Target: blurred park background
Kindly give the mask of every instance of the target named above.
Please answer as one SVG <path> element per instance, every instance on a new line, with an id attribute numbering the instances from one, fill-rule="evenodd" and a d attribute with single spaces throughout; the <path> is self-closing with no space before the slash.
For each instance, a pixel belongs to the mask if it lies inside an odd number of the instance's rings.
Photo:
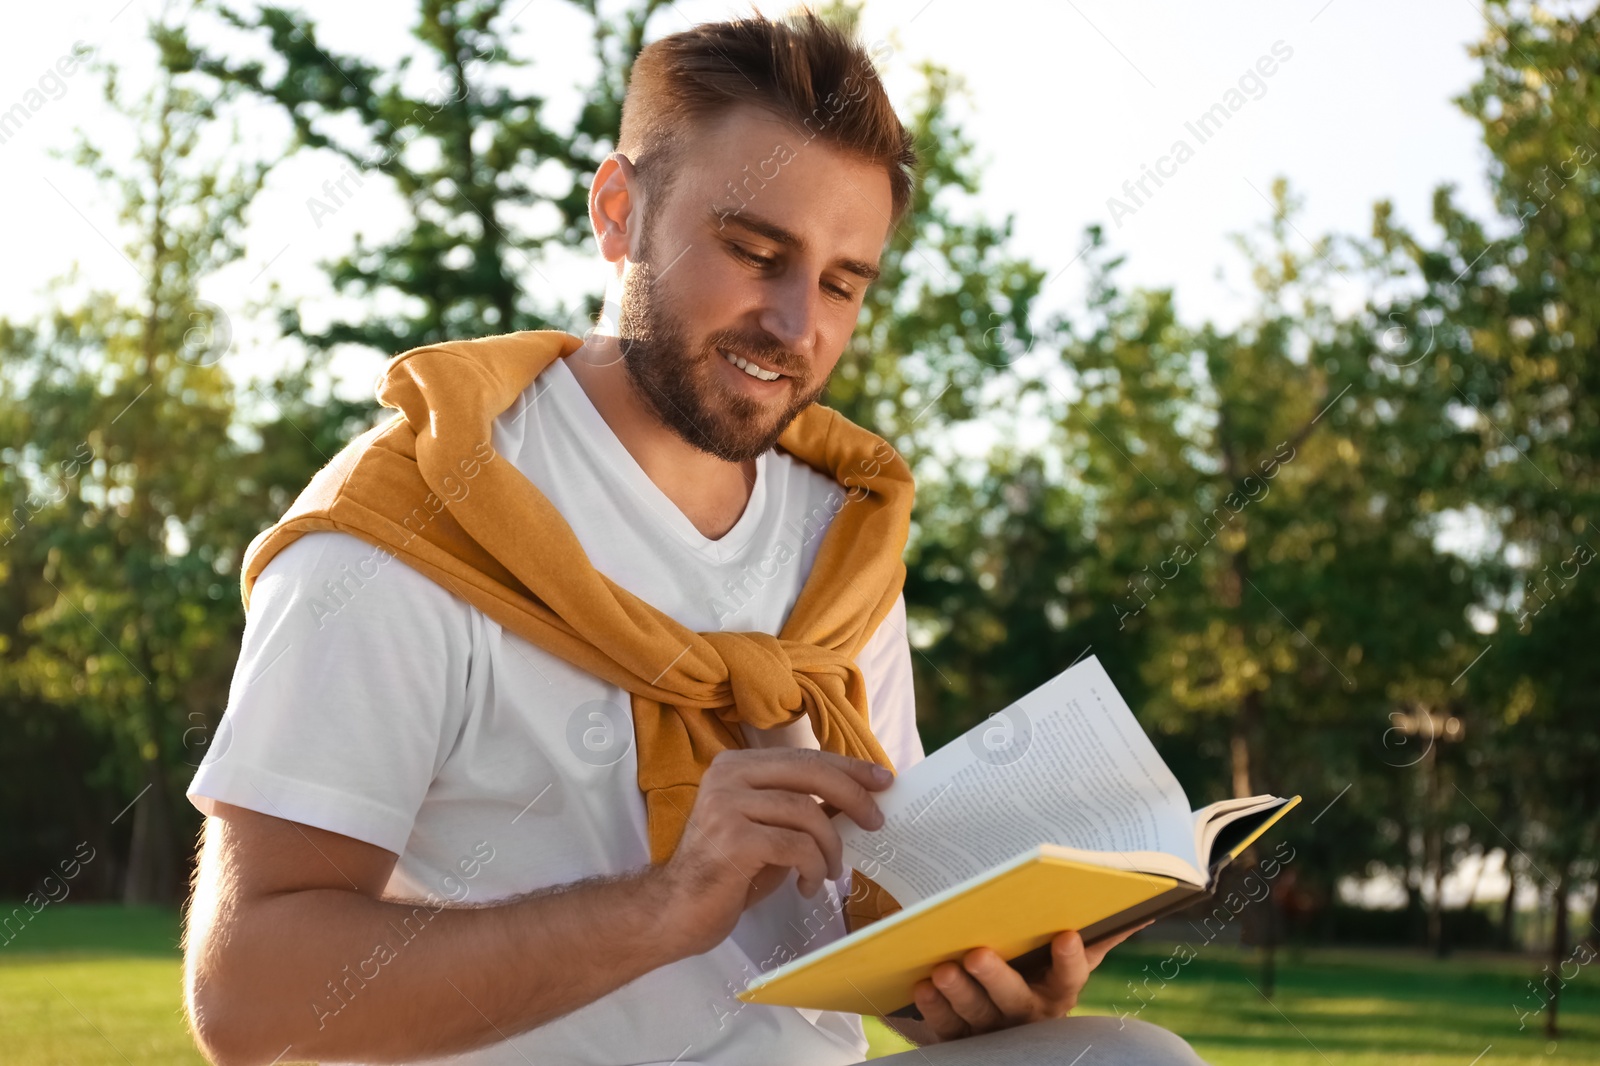
<path id="1" fill-rule="evenodd" d="M 1458 47 L 1463 83 L 1408 83 L 1470 124 L 1474 146 L 1408 217 L 1379 191 L 1356 224 L 1323 230 L 1289 178 L 1244 176 L 1253 213 L 1224 252 L 1174 223 L 1140 238 L 1180 259 L 1230 264 L 1229 301 L 1189 272 L 1179 284 L 1142 285 L 1121 234 L 1130 217 L 1181 203 L 1186 219 L 1242 184 L 1207 141 L 1242 137 L 1288 77 L 1315 62 L 1313 34 L 1384 35 L 1384 9 L 1350 0 L 1278 6 L 1290 32 L 1264 25 L 1208 91 L 1167 96 L 1115 183 L 1086 189 L 1070 179 L 1085 112 L 1110 123 L 1173 69 L 1140 46 L 1172 32 L 1087 3 L 1063 25 L 1123 89 L 1042 71 L 1031 99 L 982 98 L 962 77 L 968 54 L 925 57 L 904 45 L 911 23 L 972 16 L 964 0 L 920 0 L 882 21 L 872 1 L 825 8 L 885 46 L 887 82 L 923 156 L 913 213 L 894 236 L 826 402 L 889 439 L 913 464 L 919 488 L 906 582 L 923 742 L 931 750 L 1090 652 L 1103 662 L 1197 805 L 1236 794 L 1303 794 L 1271 892 L 1212 927 L 1172 921 L 1116 951 L 1090 986 L 1088 1008 L 1172 1026 L 1215 1063 L 1600 1061 L 1600 932 L 1594 923 L 1600 832 L 1600 476 L 1600 20 L 1596 4 L 1420 4 L 1470 32 Z M 632 56 L 687 17 L 665 0 L 427 0 L 366 10 L 372 47 L 339 4 L 115 3 L 83 18 L 124 42 L 32 40 L 0 103 L 8 219 L 0 342 L 0 1060 L 34 1063 L 197 1061 L 179 1017 L 177 934 L 199 820 L 182 792 L 218 733 L 243 623 L 237 576 L 243 550 L 344 443 L 379 420 L 371 376 L 392 355 L 428 342 L 534 328 L 585 329 L 603 287 L 586 221 L 587 181 L 610 148 Z M 1390 148 L 1431 132 L 1296 125 L 1281 113 L 1283 151 L 1317 141 L 1377 184 L 1411 174 Z M 1082 232 L 1024 233 L 991 179 L 1022 209 L 1042 198 L 1078 198 Z M 997 171 L 986 131 L 1021 114 L 1068 153 L 1013 151 Z M 1341 52 L 1323 96 L 1379 78 L 1365 46 Z M 41 276 L 63 247 L 116 261 L 117 281 L 74 267 Z M 93 124 L 62 122 L 68 94 L 97 100 Z M 44 202 L 78 223 L 29 228 Z M 738 13 L 695 6 L 694 21 Z"/>

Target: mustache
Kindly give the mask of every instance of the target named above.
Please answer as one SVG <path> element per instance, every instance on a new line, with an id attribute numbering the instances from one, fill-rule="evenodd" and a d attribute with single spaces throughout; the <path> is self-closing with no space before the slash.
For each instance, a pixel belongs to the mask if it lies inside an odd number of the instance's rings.
<path id="1" fill-rule="evenodd" d="M 767 339 L 758 339 L 729 334 L 717 334 L 710 339 L 709 346 L 714 354 L 719 348 L 745 358 L 754 360 L 792 378 L 801 379 L 806 377 L 807 363 L 783 347 Z"/>

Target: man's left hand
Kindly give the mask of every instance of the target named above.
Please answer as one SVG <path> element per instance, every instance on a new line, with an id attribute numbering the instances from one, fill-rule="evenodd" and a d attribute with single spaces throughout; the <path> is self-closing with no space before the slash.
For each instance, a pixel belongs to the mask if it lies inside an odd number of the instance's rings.
<path id="1" fill-rule="evenodd" d="M 1077 931 L 1067 930 L 1052 938 L 1051 966 L 1038 980 L 1027 980 L 995 951 L 987 947 L 971 949 L 959 963 L 943 962 L 933 969 L 930 979 L 920 980 L 914 988 L 914 1000 L 930 1031 L 942 1042 L 1067 1015 L 1076 1005 L 1089 977 L 1111 948 L 1146 926 L 1149 922 L 1085 948 Z"/>

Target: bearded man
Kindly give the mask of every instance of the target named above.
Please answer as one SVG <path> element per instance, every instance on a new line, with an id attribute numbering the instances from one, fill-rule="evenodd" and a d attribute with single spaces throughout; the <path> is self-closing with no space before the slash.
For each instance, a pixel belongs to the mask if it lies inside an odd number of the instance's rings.
<path id="1" fill-rule="evenodd" d="M 186 1009 L 199 1046 L 213 1062 L 234 1066 L 290 1061 L 845 1066 L 867 1055 L 860 1015 L 749 1004 L 735 996 L 749 978 L 895 908 L 867 877 L 842 868 L 836 812 L 871 830 L 882 822 L 873 795 L 920 758 L 902 585 L 913 486 L 907 466 L 885 441 L 817 403 L 848 342 L 889 234 L 909 206 L 914 149 L 862 47 L 813 16 L 706 24 L 650 44 L 633 67 L 616 149 L 594 175 L 588 206 L 599 253 L 612 267 L 605 318 L 587 337 L 535 330 L 413 349 L 387 366 L 377 396 L 398 413 L 349 444 L 251 546 L 241 572 L 248 621 L 223 727 L 188 792 L 207 820 L 185 935 Z M 1028 979 L 983 947 L 918 983 L 915 1017 L 889 1021 L 919 1045 L 910 1064 L 1088 1062 L 1198 1062 L 1182 1040 L 1140 1021 L 1067 1016 L 1104 951 L 1063 930 L 1047 974 Z"/>

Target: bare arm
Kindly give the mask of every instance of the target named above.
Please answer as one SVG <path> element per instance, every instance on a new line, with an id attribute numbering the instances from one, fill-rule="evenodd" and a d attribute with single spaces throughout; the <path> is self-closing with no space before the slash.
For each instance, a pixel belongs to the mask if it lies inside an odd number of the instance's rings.
<path id="1" fill-rule="evenodd" d="M 840 877 L 840 842 L 815 795 L 872 829 L 882 821 L 867 790 L 885 787 L 868 763 L 799 748 L 722 752 L 704 775 L 683 841 L 669 863 L 615 878 L 592 879 L 478 908 L 379 899 L 397 856 L 371 844 L 225 804 L 208 820 L 185 935 L 185 999 L 195 1039 L 213 1062 L 230 1066 L 324 1058 L 386 1062 L 453 1053 L 501 1040 L 570 1012 L 665 964 L 709 950 L 727 936 L 745 908 L 777 887 L 795 867 L 805 895 L 820 891 L 824 877 Z M 582 960 L 582 965 L 550 967 L 553 958 Z"/>
<path id="2" fill-rule="evenodd" d="M 375 845 L 221 803 L 208 820 L 186 932 L 185 996 L 195 1036 L 214 1063 L 242 1064 L 329 1058 L 384 1062 L 472 1048 L 564 1014 L 683 954 L 683 946 L 660 917 L 667 899 L 662 880 L 648 871 L 615 881 L 586 882 L 488 907 L 466 908 L 378 899 L 397 857 Z M 544 960 L 578 957 L 588 962 L 582 969 L 553 969 Z M 395 1024 L 401 1019 L 425 1017 L 426 1025 Z"/>

